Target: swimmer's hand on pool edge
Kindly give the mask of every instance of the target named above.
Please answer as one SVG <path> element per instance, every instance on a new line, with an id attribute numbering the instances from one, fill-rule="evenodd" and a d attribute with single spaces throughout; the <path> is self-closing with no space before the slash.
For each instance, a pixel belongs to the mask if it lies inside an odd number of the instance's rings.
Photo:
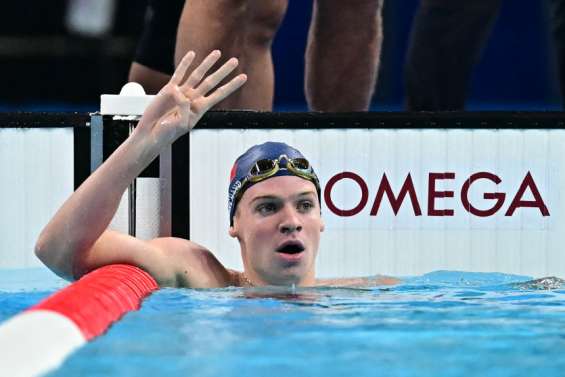
<path id="1" fill-rule="evenodd" d="M 42 231 L 35 245 L 35 255 L 56 274 L 69 280 L 77 279 L 90 271 L 103 266 L 118 263 L 130 264 L 142 268 L 151 274 L 160 286 L 172 286 L 212 288 L 232 284 L 233 273 L 224 268 L 210 251 L 191 241 L 170 237 L 142 240 L 107 228 L 118 208 L 122 195 L 133 180 L 167 147 L 180 136 L 190 131 L 208 110 L 243 85 L 247 78 L 244 74 L 238 75 L 222 86 L 217 87 L 238 65 L 237 58 L 230 59 L 213 73 L 207 73 L 221 56 L 220 51 L 213 51 L 188 75 L 188 69 L 194 59 L 194 52 L 189 52 L 177 68 L 170 81 L 149 105 L 132 135 L 117 148 L 83 183 L 62 205 Z"/>
<path id="2" fill-rule="evenodd" d="M 216 88 L 223 80 L 237 68 L 238 64 L 237 58 L 232 58 L 227 61 L 218 69 L 206 77 L 207 73 L 222 56 L 219 50 L 213 50 L 201 63 L 197 68 L 193 70 L 187 78 L 183 81 L 189 68 L 195 57 L 195 53 L 191 51 L 184 56 L 171 78 L 168 84 L 163 87 L 145 111 L 136 129 L 137 134 L 150 135 L 152 140 L 158 144 L 168 145 L 184 134 L 190 131 L 207 111 L 239 88 L 246 82 L 247 78 L 246 74 L 240 74 L 233 78 L 226 84 Z"/>

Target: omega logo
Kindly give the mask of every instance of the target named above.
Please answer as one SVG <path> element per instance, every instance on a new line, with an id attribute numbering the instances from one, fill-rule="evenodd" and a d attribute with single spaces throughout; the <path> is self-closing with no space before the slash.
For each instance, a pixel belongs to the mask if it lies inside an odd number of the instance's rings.
<path id="1" fill-rule="evenodd" d="M 367 184 L 361 176 L 353 172 L 346 171 L 335 175 L 329 180 L 324 189 L 324 200 L 329 210 L 338 216 L 347 217 L 356 215 L 364 209 L 369 199 L 369 189 Z M 385 194 L 396 216 L 404 201 L 408 200 L 412 206 L 415 216 L 422 216 L 422 211 L 411 175 L 408 174 L 397 196 L 395 196 L 385 172 L 381 179 L 370 212 L 370 216 L 377 216 L 380 207 Z M 478 180 L 485 179 L 497 184 L 502 182 L 501 178 L 495 174 L 488 172 L 478 172 L 469 176 L 461 186 L 459 198 L 464 209 L 471 214 L 480 217 L 494 216 L 503 206 L 507 197 L 506 192 L 486 192 L 482 194 L 485 200 L 492 201 L 492 205 L 487 209 L 477 209 L 469 199 L 469 192 L 471 185 Z M 542 216 L 550 216 L 549 211 L 529 170 L 517 190 L 503 216 L 512 216 L 518 208 L 536 208 Z M 428 177 L 427 204 L 426 216 L 454 216 L 454 209 L 436 209 L 435 202 L 437 198 L 454 198 L 455 191 L 437 191 L 435 183 L 439 180 L 455 180 L 455 172 L 429 172 Z M 357 184 L 361 191 L 361 196 L 357 205 L 349 209 L 338 208 L 332 199 L 332 190 L 338 182 L 346 179 L 351 180 Z M 533 195 L 533 200 L 524 200 L 524 196 L 528 190 Z"/>

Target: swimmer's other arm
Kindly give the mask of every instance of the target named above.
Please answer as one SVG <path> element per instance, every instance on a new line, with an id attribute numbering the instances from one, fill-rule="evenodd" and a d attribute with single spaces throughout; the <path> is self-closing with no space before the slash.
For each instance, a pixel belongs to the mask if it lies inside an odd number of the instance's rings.
<path id="1" fill-rule="evenodd" d="M 69 279 L 77 279 L 89 271 L 108 264 L 121 263 L 132 264 L 148 271 L 161 286 L 177 286 L 210 287 L 228 285 L 232 274 L 224 268 L 208 250 L 190 241 L 172 238 L 162 238 L 145 241 L 107 229 L 118 207 L 122 195 L 129 185 L 153 159 L 157 157 L 163 150 L 182 135 L 190 131 L 207 110 L 231 94 L 245 83 L 247 77 L 241 73 L 226 84 L 216 88 L 238 65 L 237 59 L 231 58 L 215 72 L 207 75 L 208 70 L 220 59 L 220 51 L 214 51 L 184 80 L 189 67 L 194 59 L 194 53 L 190 52 L 183 59 L 169 82 L 159 93 L 146 110 L 133 133 L 67 200 L 41 232 L 35 248 L 36 255 L 52 270 L 60 276 Z"/>

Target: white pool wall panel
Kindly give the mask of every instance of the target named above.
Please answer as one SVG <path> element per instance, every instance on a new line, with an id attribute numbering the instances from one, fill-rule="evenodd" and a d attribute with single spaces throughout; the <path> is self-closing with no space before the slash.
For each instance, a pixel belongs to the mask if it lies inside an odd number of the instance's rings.
<path id="1" fill-rule="evenodd" d="M 74 159 L 73 132 L 72 128 L 0 128 L 0 269 L 14 269 L 44 267 L 34 254 L 34 247 L 40 232 L 57 210 L 72 193 L 74 184 Z M 137 178 L 137 215 L 136 230 L 139 238 L 148 239 L 159 236 L 161 221 L 159 214 L 163 206 L 161 200 L 162 192 L 159 178 Z M 111 224 L 112 228 L 128 233 L 128 218 L 127 191 L 123 196 L 118 210 Z"/>
<path id="2" fill-rule="evenodd" d="M 297 147 L 311 160 L 323 184 L 340 171 L 352 171 L 361 176 L 368 186 L 369 199 L 362 211 L 351 217 L 338 217 L 323 204 L 322 209 L 326 230 L 323 235 L 317 266 L 319 277 L 371 275 L 381 273 L 399 276 L 416 275 L 439 269 L 515 273 L 537 277 L 551 275 L 565 277 L 565 259 L 562 249 L 565 242 L 564 204 L 561 193 L 565 190 L 564 166 L 565 130 L 477 130 L 459 129 L 394 130 L 390 129 L 276 130 L 197 130 L 190 135 L 190 239 L 210 248 L 228 268 L 242 269 L 237 241 L 228 236 L 227 188 L 231 164 L 246 148 L 268 140 L 283 141 Z M 32 252 L 39 232 L 73 190 L 73 131 L 69 128 L 32 129 L 0 128 L 0 268 L 28 268 L 42 266 Z M 141 177 L 138 181 L 137 220 L 138 237 L 146 239 L 162 234 L 163 214 L 171 209 L 163 207 L 163 180 Z M 412 178 L 423 216 L 415 216 L 409 200 L 405 199 L 395 216 L 387 197 L 383 198 L 377 217 L 369 215 L 382 174 L 387 175 L 394 193 L 398 194 L 408 172 Z M 480 171 L 492 172 L 503 180 L 498 185 L 486 180 L 475 181 L 469 191 L 469 201 L 484 210 L 493 203 L 481 197 L 486 192 L 505 192 L 507 197 L 501 209 L 491 217 L 479 217 L 469 214 L 463 207 L 460 199 L 461 187 L 471 174 Z M 518 208 L 512 216 L 503 216 L 528 170 L 532 175 L 551 216 L 541 216 L 538 208 Z M 455 179 L 437 180 L 437 191 L 452 190 L 455 197 L 435 199 L 436 209 L 454 209 L 454 217 L 435 217 L 426 215 L 429 172 L 454 172 Z M 359 201 L 360 189 L 352 180 L 341 180 L 332 191 L 332 199 L 339 208 L 351 208 Z M 111 226 L 127 233 L 127 193 Z M 532 200 L 531 192 L 527 190 L 523 200 Z"/>
<path id="3" fill-rule="evenodd" d="M 33 252 L 35 243 L 40 232 L 55 212 L 73 191 L 73 130 L 69 128 L 37 129 L 0 128 L 0 268 L 12 268 L 37 267 L 42 265 Z"/>

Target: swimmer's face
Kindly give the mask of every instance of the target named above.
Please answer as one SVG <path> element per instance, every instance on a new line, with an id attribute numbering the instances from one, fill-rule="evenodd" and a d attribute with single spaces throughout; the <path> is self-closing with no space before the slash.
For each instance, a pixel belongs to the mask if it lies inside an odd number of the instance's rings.
<path id="1" fill-rule="evenodd" d="M 246 275 L 254 284 L 269 285 L 313 285 L 315 281 L 315 261 L 319 246 L 320 234 L 325 228 L 320 214 L 320 205 L 314 184 L 304 179 L 294 176 L 281 176 L 268 179 L 253 186 L 246 190 L 238 204 L 233 225 L 228 232 L 233 237 L 237 237 L 240 242 L 243 262 Z"/>

